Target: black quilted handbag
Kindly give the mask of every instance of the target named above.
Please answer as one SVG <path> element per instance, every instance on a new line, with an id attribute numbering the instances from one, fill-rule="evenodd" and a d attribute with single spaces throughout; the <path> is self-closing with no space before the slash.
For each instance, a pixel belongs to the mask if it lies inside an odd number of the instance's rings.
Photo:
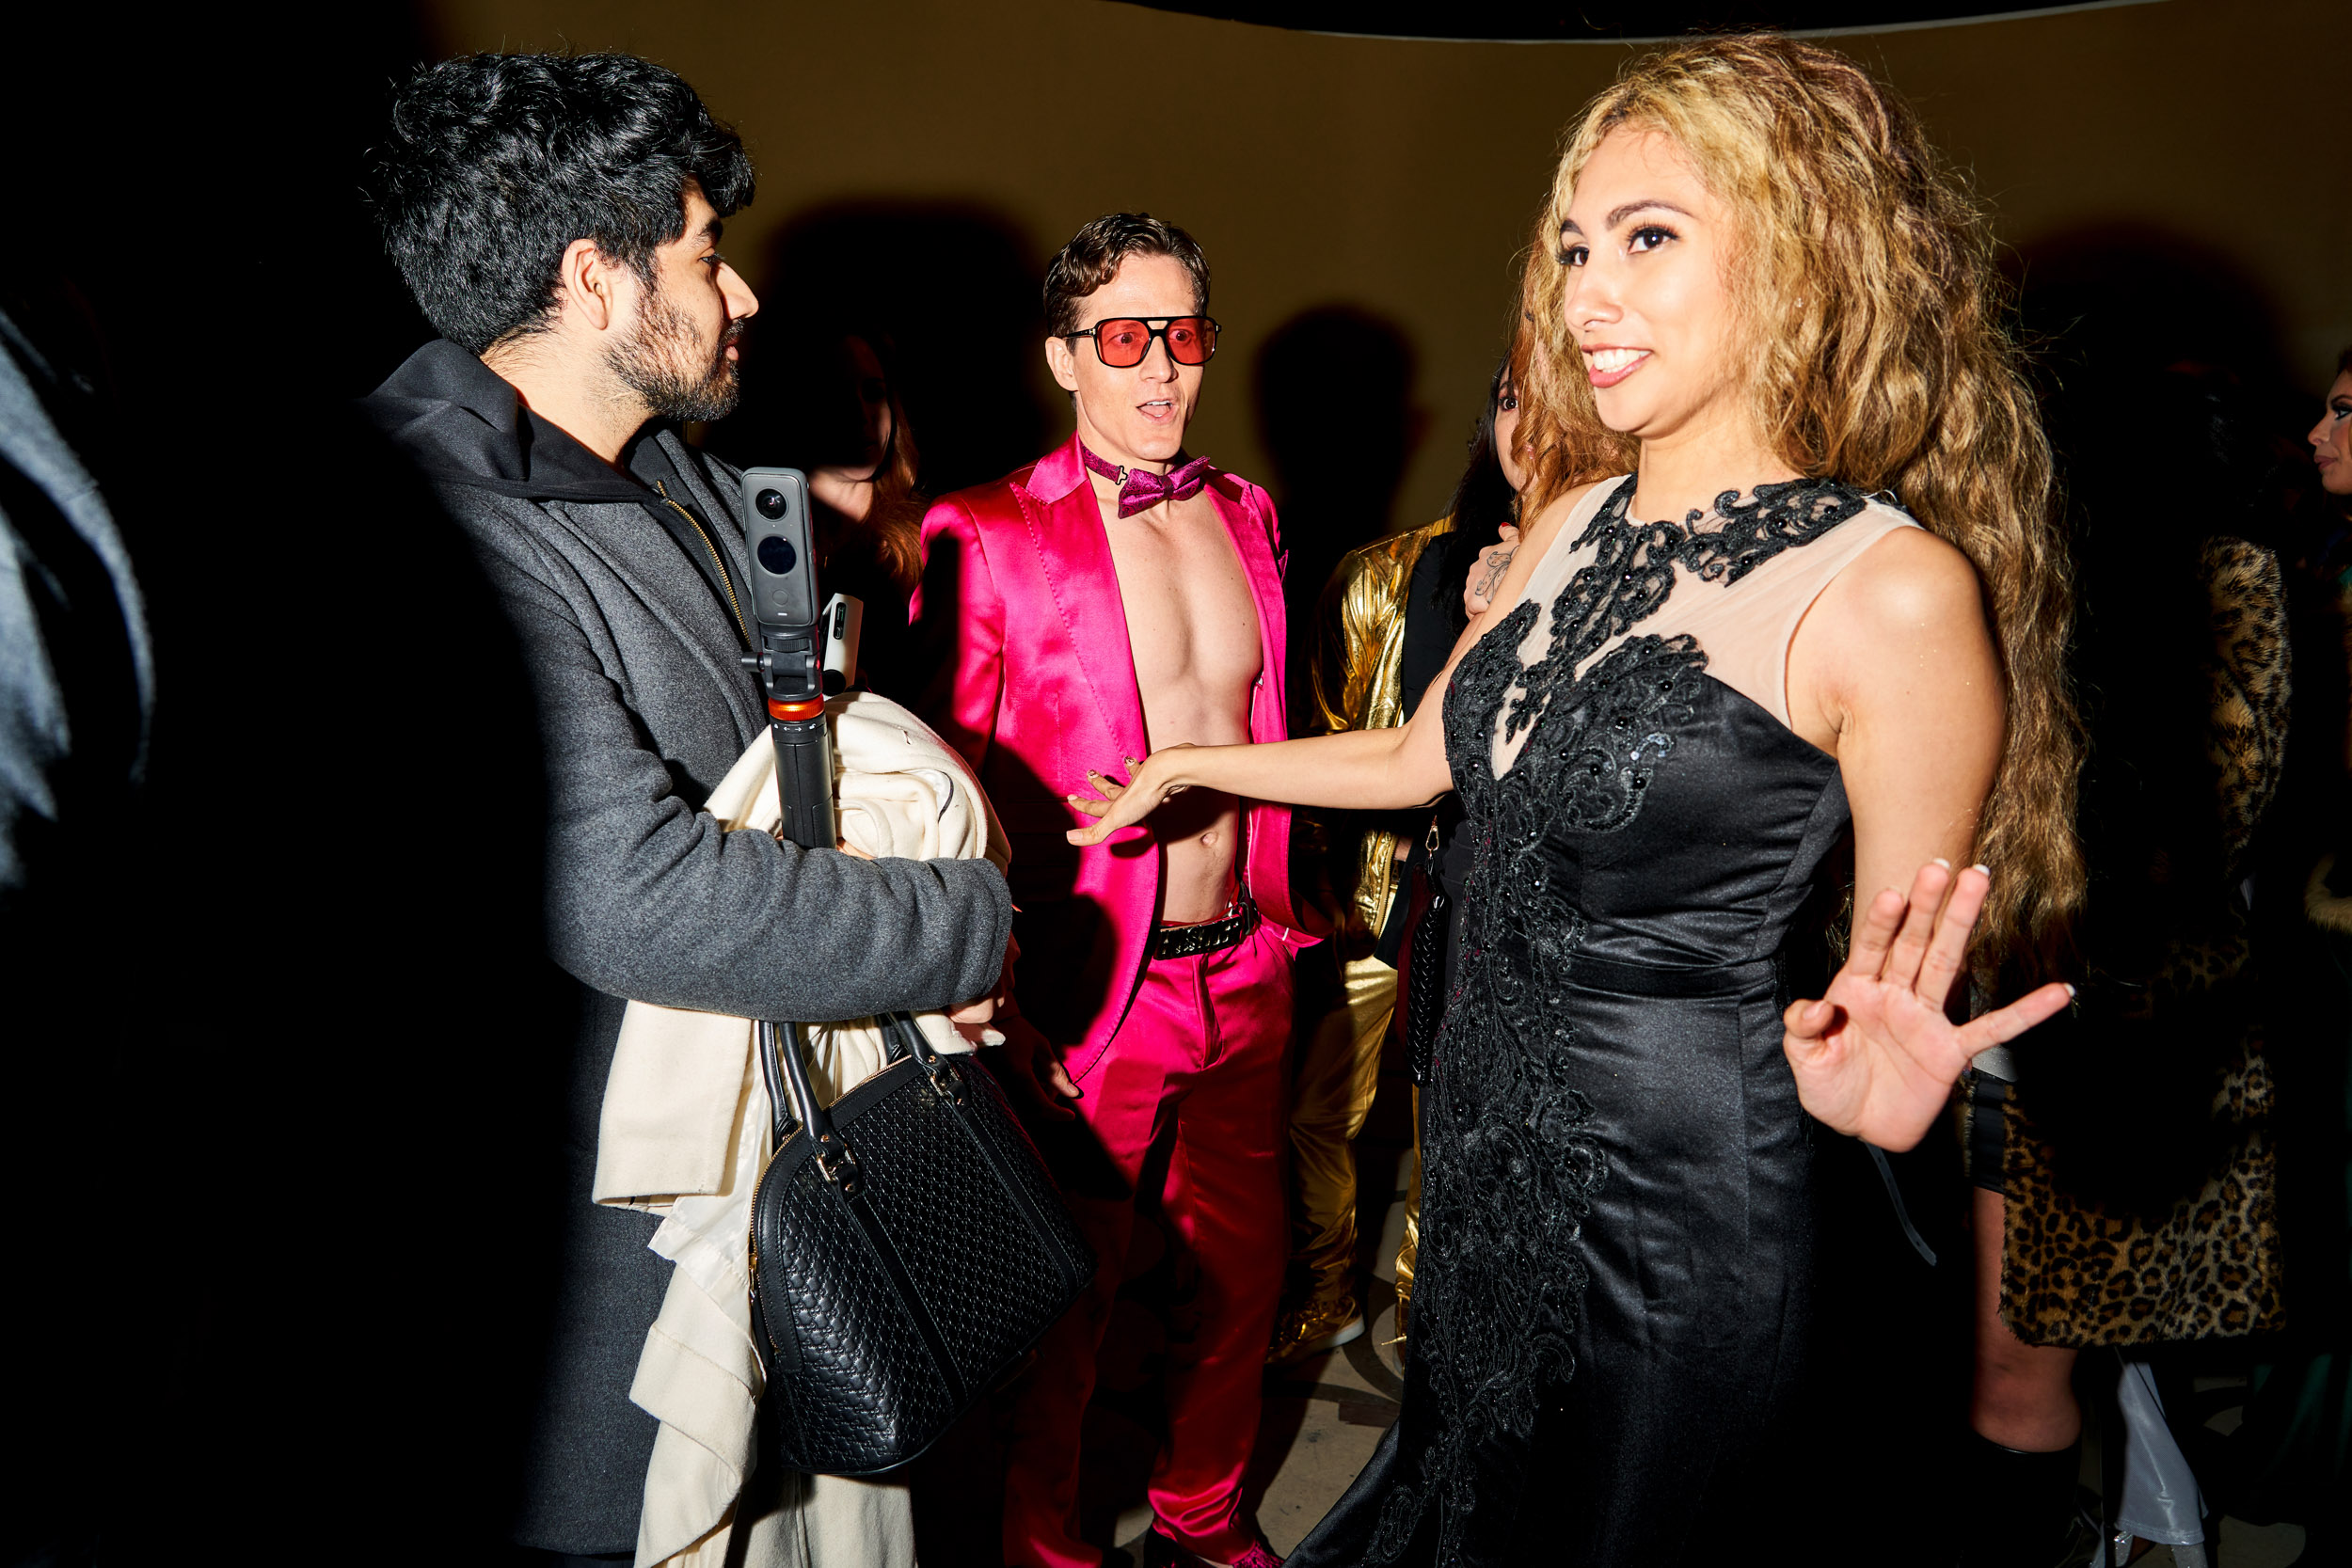
<path id="1" fill-rule="evenodd" d="M 763 1421 L 774 1456 L 793 1470 L 853 1476 L 881 1474 L 912 1461 L 1013 1369 L 1089 1283 L 1095 1266 L 1037 1151 L 991 1073 L 971 1054 L 940 1055 L 911 1019 L 900 1013 L 882 1019 L 890 1061 L 828 1108 L 813 1095 L 794 1024 L 758 1024 L 756 1047 L 775 1117 L 775 1148 L 755 1190 L 751 1240 L 752 1320 L 768 1378 Z"/>

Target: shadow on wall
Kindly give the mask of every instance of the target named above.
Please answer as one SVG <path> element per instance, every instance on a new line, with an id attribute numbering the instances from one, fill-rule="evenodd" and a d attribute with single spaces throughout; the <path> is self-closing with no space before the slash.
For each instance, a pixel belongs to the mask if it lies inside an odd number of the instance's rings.
<path id="1" fill-rule="evenodd" d="M 2298 384 L 2272 304 L 2260 284 L 2233 261 L 2186 236 L 2146 226 L 2106 226 L 2064 232 L 2020 251 L 2014 260 L 2020 323 L 2064 502 L 2075 512 L 2094 503 L 2106 513 L 2105 539 L 2079 538 L 2077 547 L 2106 552 L 2147 528 L 2112 516 L 2122 506 L 2116 488 L 2128 475 L 2141 509 L 2159 500 L 2209 509 L 2182 491 L 2182 462 L 2197 454 L 2169 451 L 2151 404 L 2152 392 L 2181 374 L 2211 381 L 2227 393 L 2234 423 L 2270 451 L 2261 467 L 2275 474 L 2281 493 L 2250 511 L 2233 500 L 2229 529 L 2271 546 L 2289 546 L 2298 499 L 2312 470 L 2302 436 L 2319 402 L 2318 389 Z"/>
<path id="2" fill-rule="evenodd" d="M 2265 424 L 2297 432 L 2308 424 L 2317 389 L 2300 387 L 2283 349 L 2276 310 L 2260 284 L 2231 260 L 2187 236 L 2147 225 L 2108 225 L 2064 231 L 2019 250 L 2012 260 L 2022 326 L 2035 360 L 2052 437 L 2062 456 L 2087 424 L 2115 417 L 2097 405 L 2107 388 L 2137 383 L 2147 374 L 2176 367 L 2212 367 L 2229 371 L 2242 383 Z"/>
<path id="3" fill-rule="evenodd" d="M 854 334 L 882 346 L 921 458 L 920 487 L 933 497 L 996 478 L 1040 455 L 1055 426 L 1040 401 L 1042 272 L 1029 243 L 1010 218 L 984 208 L 954 204 L 853 202 L 821 208 L 789 219 L 777 233 L 753 279 L 763 314 L 745 341 L 744 398 L 737 412 L 709 431 L 709 447 L 736 463 L 821 463 L 832 415 L 814 401 L 838 378 L 832 361 L 844 336 Z"/>
<path id="4" fill-rule="evenodd" d="M 1277 502 L 1290 560 L 1285 585 L 1294 732 L 1302 721 L 1311 612 L 1337 563 L 1349 550 L 1392 531 L 1394 507 L 1406 472 L 1429 421 L 1415 397 L 1417 353 L 1399 323 L 1358 306 L 1331 305 L 1311 309 L 1278 326 L 1261 348 L 1254 369 L 1255 400 L 1262 441 L 1275 469 L 1266 482 Z"/>

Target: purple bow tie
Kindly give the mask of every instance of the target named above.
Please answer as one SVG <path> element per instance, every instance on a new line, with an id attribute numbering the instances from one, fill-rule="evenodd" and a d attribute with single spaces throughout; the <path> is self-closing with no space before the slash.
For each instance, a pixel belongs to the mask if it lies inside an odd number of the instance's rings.
<path id="1" fill-rule="evenodd" d="M 1090 471 L 1120 484 L 1118 516 L 1122 519 L 1168 501 L 1189 499 L 1200 492 L 1215 469 L 1207 458 L 1197 458 L 1166 475 L 1112 465 L 1080 444 L 1083 462 Z"/>

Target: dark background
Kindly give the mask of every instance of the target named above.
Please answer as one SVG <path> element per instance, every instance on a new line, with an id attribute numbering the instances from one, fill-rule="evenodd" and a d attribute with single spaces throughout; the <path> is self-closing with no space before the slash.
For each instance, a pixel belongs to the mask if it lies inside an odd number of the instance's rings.
<path id="1" fill-rule="evenodd" d="M 1419 40 L 1536 41 L 1633 40 L 1673 38 L 1693 31 L 1769 26 L 1794 31 L 1869 31 L 2079 8 L 2067 5 L 1971 4 L 1964 0 L 1701 0 L 1696 4 L 1631 0 L 1566 5 L 1542 0 L 1470 0 L 1442 7 L 1405 0 L 1128 0 L 1159 10 L 1327 33 Z M 2150 0 L 2106 0 L 2110 4 L 2153 3 Z"/>
<path id="2" fill-rule="evenodd" d="M 33 25 L 7 67 L 5 298 L 79 380 L 77 429 L 137 554 L 156 636 L 160 704 L 147 795 L 93 824 L 49 918 L 8 932 L 0 1137 L 20 1226 L 7 1295 L 22 1460 L 5 1473 L 6 1560 L 30 1560 L 101 1519 L 117 1560 L 441 1561 L 487 1518 L 545 1275 L 532 1265 L 549 1170 L 550 1065 L 528 1053 L 559 997 L 535 963 L 536 799 L 512 653 L 449 531 L 340 415 L 425 335 L 374 243 L 356 175 L 392 84 L 417 62 L 483 48 L 628 47 L 680 70 L 753 143 L 763 194 L 731 227 L 726 248 L 768 300 L 750 364 L 789 359 L 797 323 L 857 318 L 890 333 L 933 490 L 986 479 L 1033 455 L 1067 418 L 1041 370 L 1035 288 L 1046 257 L 1086 217 L 1138 206 L 1190 226 L 1209 248 L 1226 337 L 1193 449 L 1277 487 L 1303 569 L 1298 597 L 1346 545 L 1439 513 L 1501 340 L 1518 254 L 1565 124 L 1629 54 L 1624 47 L 1341 39 L 1088 0 L 667 7 L 449 0 L 264 20 Z M 2161 366 L 2185 356 L 2237 366 L 2299 431 L 2352 325 L 2341 85 L 2348 38 L 2334 0 L 2171 2 L 1838 40 L 1914 98 L 1944 148 L 1974 171 L 2058 373 L 2093 340 Z M 772 389 L 746 405 L 738 445 L 774 409 Z"/>
<path id="3" fill-rule="evenodd" d="M 1067 418 L 1042 367 L 1034 290 L 1046 260 L 1080 223 L 1107 210 L 1141 208 L 1187 226 L 1207 247 L 1224 334 L 1192 449 L 1263 483 L 1280 480 L 1282 427 L 1311 423 L 1321 464 L 1396 470 L 1396 499 L 1359 493 L 1347 531 L 1372 535 L 1441 514 L 1501 341 L 1520 250 L 1568 120 L 1638 48 L 1615 42 L 1486 43 L 1329 36 L 1095 0 L 880 0 L 854 6 L 720 4 L 655 8 L 616 0 L 426 0 L 414 13 L 418 40 L 435 55 L 497 48 L 628 47 L 676 69 L 744 133 L 760 166 L 760 198 L 731 223 L 725 248 L 772 307 L 752 343 L 792 332 L 816 293 L 891 327 L 914 383 L 911 415 L 941 489 L 1004 472 Z M 2029 275 L 2048 257 L 2130 247 L 2152 263 L 2114 269 L 2153 305 L 2145 333 L 2212 332 L 2218 317 L 2312 399 L 2352 332 L 2352 212 L 2340 121 L 2352 40 L 2334 0 L 2167 0 L 2000 21 L 1832 37 L 1911 99 L 1939 147 L 1970 174 L 2016 269 Z M 1268 364 L 1271 347 L 1309 311 L 1349 311 L 1368 329 L 1354 352 Z M 1702 4 L 1557 8 L 1640 16 L 1635 31 L 1671 35 L 1697 16 L 1737 21 Z M 1389 5 L 1453 27 L 1515 8 Z M 2166 295 L 2152 281 L 2186 271 L 2221 285 Z M 1402 385 L 1381 374 L 1392 340 L 1412 360 Z M 1934 6 L 1894 0 L 1876 15 L 1915 18 Z M 1235 3 L 1213 8 L 1264 18 L 1283 8 Z"/>

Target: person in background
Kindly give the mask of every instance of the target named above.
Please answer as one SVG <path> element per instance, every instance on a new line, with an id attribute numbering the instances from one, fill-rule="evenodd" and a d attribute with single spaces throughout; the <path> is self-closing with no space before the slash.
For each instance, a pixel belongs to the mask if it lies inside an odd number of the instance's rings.
<path id="1" fill-rule="evenodd" d="M 2232 375 L 2183 369 L 2104 377 L 2091 366 L 2052 421 L 2067 435 L 2080 629 L 2072 662 L 2089 740 L 2078 814 L 2090 884 L 2075 937 L 2085 974 L 2075 1014 L 2014 1049 L 1987 1054 L 1963 1084 L 1979 1289 L 1973 1423 L 1986 1472 L 2011 1480 L 1979 1489 L 1969 1564 L 2042 1560 L 2090 1547 L 2074 1508 L 2078 1449 L 2052 1442 L 2080 1426 L 2071 1385 L 2079 1351 L 2112 1349 L 2094 1374 L 2114 1386 L 2129 1435 L 2122 1493 L 2107 1503 L 2123 1539 L 2169 1544 L 2184 1566 L 2203 1561 L 2207 1509 L 2173 1429 L 2190 1430 L 2188 1373 L 2172 1345 L 2275 1330 L 2282 1320 L 2274 1078 L 2255 983 L 2248 892 L 2253 847 L 2283 776 L 2290 688 L 2284 583 L 2274 540 L 2283 510 L 2276 458 Z M 2147 451 L 2165 452 L 2160 493 L 2151 493 Z"/>
<path id="2" fill-rule="evenodd" d="M 1332 815 L 1323 829 L 1337 907 L 1344 998 L 1301 1039 L 1294 1079 L 1290 1128 L 1295 1213 L 1293 1266 L 1305 1276 L 1305 1297 L 1279 1319 L 1267 1356 L 1269 1365 L 1288 1364 L 1351 1342 L 1366 1326 L 1356 1278 L 1358 1188 L 1354 1144 L 1374 1101 L 1382 1049 L 1396 1021 L 1401 947 L 1408 909 L 1406 867 L 1428 860 L 1424 837 L 1446 828 L 1424 812 L 1376 816 Z M 1463 604 L 1468 567 L 1517 520 L 1517 497 L 1527 477 L 1514 446 L 1518 404 L 1509 356 L 1495 371 L 1449 514 L 1429 524 L 1355 549 L 1342 560 L 1316 610 L 1311 689 L 1319 734 L 1391 727 L 1411 718 L 1467 618 Z M 1417 1243 L 1419 1180 L 1416 1156 L 1396 1273 L 1400 1332 L 1407 1310 Z"/>
<path id="3" fill-rule="evenodd" d="M 906 631 L 909 603 L 922 573 L 921 520 L 928 501 L 920 487 L 920 455 L 894 372 L 891 341 L 880 329 L 833 319 L 800 325 L 792 336 L 751 359 L 750 372 L 782 384 L 762 386 L 759 399 L 711 429 L 708 445 L 739 465 L 797 467 L 806 472 L 813 507 L 811 520 L 822 590 L 856 597 L 864 605 L 859 684 L 898 700 L 909 701 L 908 672 L 914 666 Z"/>
<path id="4" fill-rule="evenodd" d="M 2303 496 L 2289 576 L 2295 647 L 2295 741 L 2255 912 L 2276 1072 L 2287 1328 L 2255 1364 L 2242 1422 L 2225 1440 L 2205 1433 L 2201 1469 L 2222 1509 L 2251 1523 L 2300 1522 L 2308 1533 L 2302 1561 L 2342 1561 L 2352 1552 L 2352 1522 L 2344 1504 L 2352 1477 L 2352 347 L 2339 355 L 2318 421 L 2305 435 L 2317 485 Z"/>
<path id="5" fill-rule="evenodd" d="M 2352 520 L 2352 346 L 2340 353 L 2335 377 L 2327 394 L 2320 418 L 2307 434 L 2320 487 L 2340 513 Z"/>
<path id="6" fill-rule="evenodd" d="M 24 913 L 68 896 L 92 873 L 87 856 L 117 831 L 144 780 L 153 705 L 153 659 L 141 592 L 111 506 L 72 437 L 96 420 L 91 384 L 56 360 L 56 343 L 38 344 L 5 307 L 26 308 L 0 289 L 0 911 L 21 942 L 39 937 L 38 923 L 17 927 Z"/>
<path id="7" fill-rule="evenodd" d="M 808 468 L 809 489 L 818 510 L 812 519 L 825 590 L 850 594 L 864 601 L 866 626 L 880 633 L 864 660 L 870 673 L 895 672 L 903 654 L 909 603 L 920 580 L 922 562 L 921 524 L 928 503 L 919 487 L 919 458 L 914 434 L 875 335 L 851 333 L 838 342 L 839 386 L 855 399 L 855 445 Z M 878 673 L 865 684 L 894 698 L 905 695 L 892 675 Z"/>
<path id="8" fill-rule="evenodd" d="M 1079 850 L 1064 835 L 1085 817 L 1075 803 L 1117 759 L 1184 742 L 1250 745 L 1284 739 L 1282 546 L 1267 493 L 1184 451 L 1216 340 L 1205 256 L 1184 230 L 1142 214 L 1111 214 L 1083 226 L 1049 266 L 1044 290 L 1047 366 L 1072 400 L 1075 432 L 1055 451 L 1000 481 L 944 497 L 925 518 L 926 571 L 914 615 L 922 646 L 947 652 L 920 709 L 935 730 L 970 762 L 1011 836 L 1023 969 L 1005 1054 L 1078 1223 L 1102 1261 L 1089 1291 L 1041 1342 L 1035 1370 L 1011 1392 L 1003 1560 L 1025 1568 L 1078 1568 L 1103 1560 L 1077 1524 L 1081 1424 L 1140 1205 L 1156 1204 L 1189 1277 L 1166 1381 L 1169 1431 L 1151 1481 L 1152 1562 L 1269 1567 L 1276 1560 L 1244 1508 L 1243 1479 L 1258 1433 L 1263 1358 L 1284 1260 L 1281 1130 L 1295 949 L 1311 941 L 1292 905 L 1287 808 L 1202 789 L 1152 831 Z"/>
<path id="9" fill-rule="evenodd" d="M 1288 699 L 1293 730 L 1304 732 L 1314 723 L 1311 647 L 1315 606 L 1343 556 L 1391 532 L 1398 496 L 1426 420 L 1413 395 L 1419 364 L 1410 339 L 1397 323 L 1358 307 L 1327 304 L 1288 318 L 1265 337 L 1253 368 L 1257 420 L 1291 559 L 1284 588 L 1291 632 Z M 1315 992 L 1334 993 L 1339 965 L 1301 956 L 1301 1000 L 1311 1008 Z M 1328 395 L 1333 385 L 1349 388 L 1344 399 Z"/>
<path id="10" fill-rule="evenodd" d="M 17 1191 L 73 1191 L 79 1203 L 123 1212 L 147 1198 L 138 1165 L 107 1159 L 123 1097 L 143 1069 L 138 1055 L 91 1048 L 93 985 L 103 974 L 107 1010 L 142 996 L 152 962 L 122 941 L 126 899 L 158 876 L 156 821 L 145 787 L 155 688 L 154 660 L 142 594 L 112 505 L 81 442 L 100 416 L 90 382 L 75 373 L 57 335 L 26 332 L 41 316 L 14 287 L 13 268 L 0 272 L 0 984 L 6 985 L 12 1115 L 0 1169 Z M 109 1416 L 152 1393 L 127 1367 L 123 1347 L 141 1332 L 117 1291 L 96 1287 L 119 1262 L 119 1238 L 107 1227 L 58 1224 L 41 1245 L 40 1288 L 11 1291 L 3 1322 L 18 1343 L 40 1345 L 12 1375 L 11 1405 L 35 1439 L 18 1453 L 0 1520 L 0 1561 L 64 1565 L 95 1562 L 122 1541 L 120 1486 L 107 1465 Z M 141 1254 L 168 1269 L 173 1254 L 143 1225 Z"/>

